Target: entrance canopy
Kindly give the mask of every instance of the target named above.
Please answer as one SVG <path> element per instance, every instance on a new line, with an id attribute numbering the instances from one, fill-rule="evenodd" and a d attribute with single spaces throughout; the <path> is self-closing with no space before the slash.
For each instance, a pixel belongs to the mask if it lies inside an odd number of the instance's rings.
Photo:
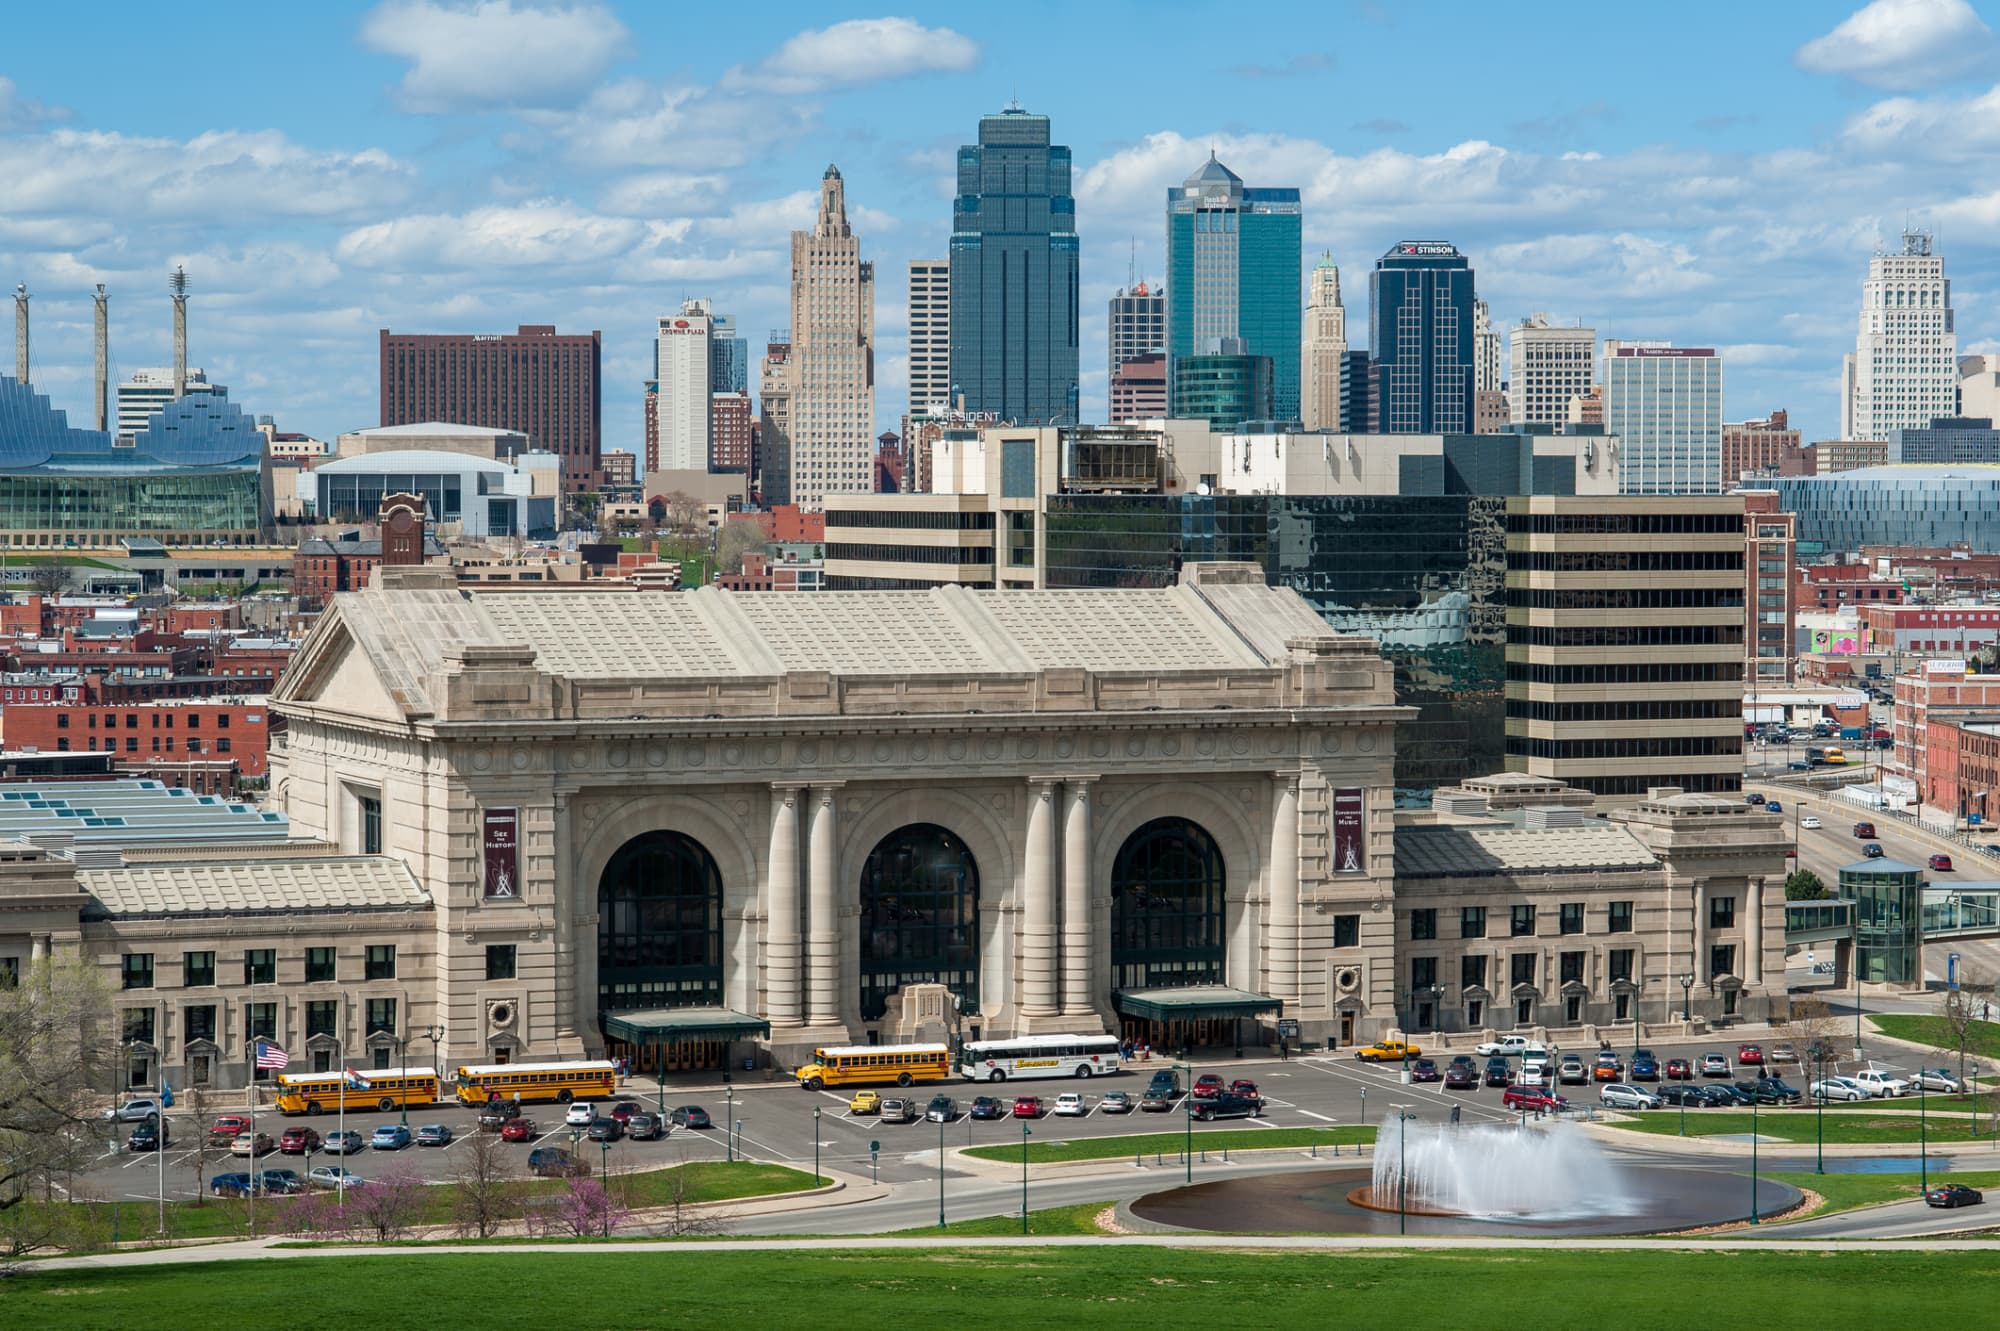
<path id="1" fill-rule="evenodd" d="M 714 1040 L 769 1035 L 769 1021 L 720 1007 L 654 1009 L 607 1013 L 601 1021 L 606 1038 L 638 1045 L 660 1045 L 692 1040 Z"/>
<path id="2" fill-rule="evenodd" d="M 1114 1006 L 1122 1016 L 1157 1021 L 1187 1021 L 1244 1018 L 1266 1013 L 1280 1014 L 1284 1003 L 1280 999 L 1222 985 L 1189 985 L 1181 986 L 1123 990 L 1114 995 Z"/>

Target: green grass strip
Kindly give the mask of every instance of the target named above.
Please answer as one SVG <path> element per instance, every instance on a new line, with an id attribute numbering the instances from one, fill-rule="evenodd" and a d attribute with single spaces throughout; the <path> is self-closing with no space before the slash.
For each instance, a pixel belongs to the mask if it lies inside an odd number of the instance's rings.
<path id="1" fill-rule="evenodd" d="M 1184 1129 L 1149 1134 L 1047 1141 L 1049 1135 L 1060 1130 L 1058 1119 L 1036 1122 L 1028 1147 L 1029 1164 L 1161 1155 L 1179 1158 L 1188 1140 Z M 1330 1150 L 1336 1143 L 1346 1148 L 1375 1140 L 1375 1129 L 1370 1126 L 1331 1126 L 1321 1128 L 1230 1129 L 1196 1125 L 1192 1135 L 1194 1151 L 1216 1154 L 1222 1151 L 1289 1148 Z M 964 1151 L 965 1155 L 984 1160 L 1019 1163 L 1023 1155 L 1019 1141 L 1012 1144 L 983 1146 Z"/>

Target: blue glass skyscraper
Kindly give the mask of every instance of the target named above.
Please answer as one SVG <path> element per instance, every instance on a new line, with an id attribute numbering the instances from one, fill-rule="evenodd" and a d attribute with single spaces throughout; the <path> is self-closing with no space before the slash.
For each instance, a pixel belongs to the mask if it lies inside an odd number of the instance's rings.
<path id="1" fill-rule="evenodd" d="M 980 120 L 978 143 L 959 148 L 953 234 L 950 243 L 950 366 L 953 396 L 963 398 L 966 409 L 1018 424 L 1074 424 L 1078 419 L 1079 339 L 1079 254 L 1069 148 L 1051 144 L 1049 119 L 1012 106 Z"/>
<path id="2" fill-rule="evenodd" d="M 1381 431 L 1388 433 L 1469 433 L 1473 430 L 1475 278 L 1468 259 L 1451 244 L 1439 242 L 1400 242 L 1379 260 L 1370 277 L 1370 348 L 1379 369 L 1379 411 Z"/>
<path id="3" fill-rule="evenodd" d="M 1240 339 L 1247 354 L 1271 359 L 1272 397 L 1275 420 L 1286 422 L 1299 420 L 1302 325 L 1301 195 L 1296 188 L 1246 188 L 1239 177 L 1212 157 L 1180 186 L 1169 188 L 1167 203 L 1169 396 L 1173 393 L 1175 363 L 1186 357 L 1211 353 L 1218 339 Z"/>

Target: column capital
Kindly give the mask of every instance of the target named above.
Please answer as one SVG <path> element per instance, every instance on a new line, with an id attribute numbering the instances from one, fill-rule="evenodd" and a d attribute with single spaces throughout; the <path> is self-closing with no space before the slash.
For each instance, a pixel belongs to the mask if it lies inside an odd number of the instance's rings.
<path id="1" fill-rule="evenodd" d="M 1296 791 L 1300 786 L 1303 774 L 1302 769 L 1296 768 L 1273 770 L 1270 774 L 1273 780 L 1283 783 L 1292 791 Z"/>
<path id="2" fill-rule="evenodd" d="M 1064 784 L 1080 792 L 1086 790 L 1089 786 L 1102 780 L 1102 773 L 1073 773 L 1064 775 L 1060 779 Z"/>
<path id="3" fill-rule="evenodd" d="M 795 794 L 801 791 L 809 790 L 813 783 L 809 782 L 789 781 L 777 781 L 769 783 L 769 787 L 774 794 L 785 795 Z"/>

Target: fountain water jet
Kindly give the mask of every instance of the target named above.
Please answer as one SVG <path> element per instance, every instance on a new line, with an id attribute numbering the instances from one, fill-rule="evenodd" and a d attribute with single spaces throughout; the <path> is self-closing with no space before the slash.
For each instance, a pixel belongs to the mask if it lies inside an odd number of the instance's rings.
<path id="1" fill-rule="evenodd" d="M 1379 1125 L 1371 1183 L 1350 1193 L 1352 1203 L 1376 1210 L 1471 1217 L 1557 1219 L 1641 1214 L 1646 1206 L 1641 1196 L 1593 1139 L 1568 1124 L 1531 1128 L 1513 1125 L 1450 1125 L 1424 1121 L 1397 1123 L 1391 1117 Z"/>

